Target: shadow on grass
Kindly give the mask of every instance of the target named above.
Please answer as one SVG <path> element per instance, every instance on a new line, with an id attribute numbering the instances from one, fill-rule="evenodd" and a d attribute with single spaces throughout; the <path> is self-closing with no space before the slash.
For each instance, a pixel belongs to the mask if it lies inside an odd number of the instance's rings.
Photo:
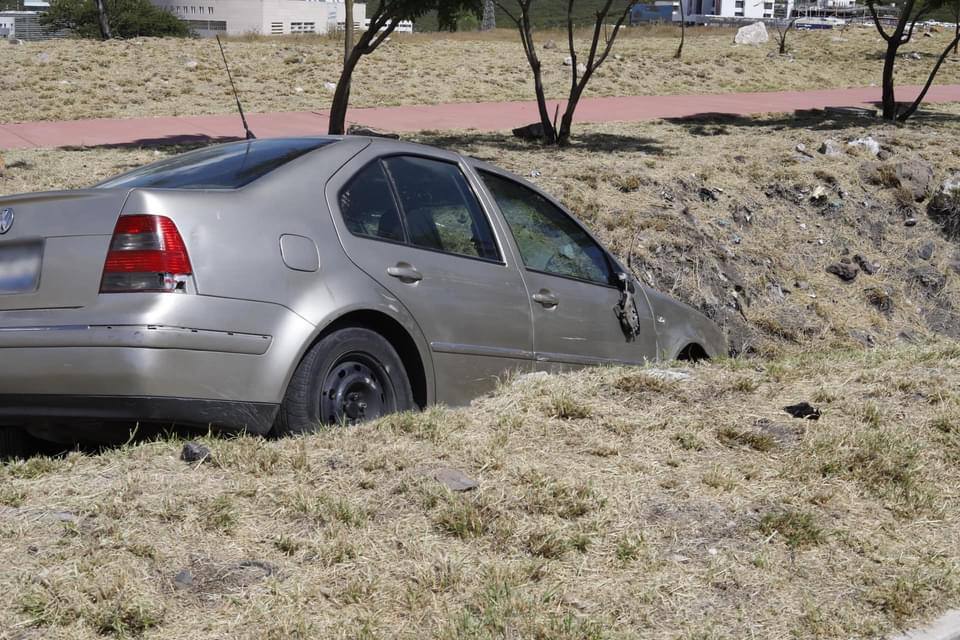
<path id="1" fill-rule="evenodd" d="M 243 136 L 210 136 L 199 134 L 185 134 L 162 137 L 137 139 L 129 142 L 86 146 L 65 146 L 58 149 L 66 151 L 117 150 L 144 148 L 163 148 L 178 153 L 184 152 L 211 145 L 244 140 Z"/>
<path id="2" fill-rule="evenodd" d="M 748 116 L 725 113 L 704 113 L 681 117 L 664 119 L 669 123 L 685 127 L 690 134 L 705 136 L 726 135 L 732 133 L 731 129 L 757 128 L 774 130 L 789 129 L 804 129 L 818 131 L 836 131 L 854 127 L 877 126 L 896 126 L 875 114 L 869 116 L 869 109 L 839 107 L 835 110 L 799 110 L 793 113 L 779 116 Z M 960 115 L 931 109 L 925 109 L 917 112 L 907 123 L 920 123 L 939 124 L 953 122 L 960 123 Z"/>
<path id="3" fill-rule="evenodd" d="M 62 458 L 71 453 L 77 452 L 87 455 L 96 455 L 134 445 L 174 439 L 185 441 L 201 437 L 208 438 L 232 438 L 240 435 L 241 431 L 215 431 L 208 428 L 151 424 L 142 424 L 132 427 L 125 425 L 82 421 L 76 425 L 77 430 L 59 429 L 56 433 L 57 440 L 36 437 L 16 427 L 0 427 L 6 433 L 0 433 L 0 463 L 37 458 Z"/>
<path id="4" fill-rule="evenodd" d="M 547 146 L 535 141 L 528 141 L 517 138 L 508 133 L 456 132 L 458 133 L 426 131 L 411 135 L 405 138 L 419 143 L 457 150 L 468 155 L 478 155 L 474 152 L 491 147 L 505 151 L 563 151 L 555 147 Z M 570 145 L 567 149 L 594 152 L 636 152 L 654 155 L 663 155 L 666 148 L 655 138 L 620 135 L 598 132 L 588 132 L 579 134 L 575 131 Z"/>

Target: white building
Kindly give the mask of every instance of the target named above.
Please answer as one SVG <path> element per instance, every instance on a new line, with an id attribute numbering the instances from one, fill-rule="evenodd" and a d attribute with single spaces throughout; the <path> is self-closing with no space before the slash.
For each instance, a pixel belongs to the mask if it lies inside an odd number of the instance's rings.
<path id="1" fill-rule="evenodd" d="M 343 28 L 346 18 L 345 3 L 308 0 L 150 0 L 153 4 L 169 11 L 186 22 L 200 36 L 227 35 L 278 35 L 316 33 L 321 34 Z M 353 14 L 355 28 L 362 28 L 366 17 L 366 5 L 355 1 Z"/>

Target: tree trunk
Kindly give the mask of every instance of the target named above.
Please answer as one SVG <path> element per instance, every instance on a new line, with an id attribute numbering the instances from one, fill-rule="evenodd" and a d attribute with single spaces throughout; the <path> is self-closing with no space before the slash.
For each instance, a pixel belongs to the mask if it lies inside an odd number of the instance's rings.
<path id="1" fill-rule="evenodd" d="M 882 79 L 882 116 L 884 120 L 894 121 L 897 116 L 897 106 L 895 98 L 894 69 L 897 53 L 899 47 L 898 38 L 892 39 L 887 44 L 887 49 L 885 55 Z"/>
<path id="2" fill-rule="evenodd" d="M 344 0 L 345 8 L 344 53 L 344 63 L 346 66 L 353 49 L 354 31 L 353 0 Z"/>
<path id="3" fill-rule="evenodd" d="M 543 127 L 544 137 L 543 139 L 546 144 L 554 144 L 557 139 L 557 132 L 549 116 L 542 79 L 542 75 L 540 63 L 538 59 L 531 61 L 531 66 L 534 76 L 535 93 L 542 127 Z"/>
<path id="4" fill-rule="evenodd" d="M 361 57 L 360 47 L 354 47 L 345 61 L 343 69 L 334 94 L 329 117 L 328 133 L 332 135 L 343 135 L 345 131 L 346 116 L 349 102 L 352 75 Z"/>
<path id="5" fill-rule="evenodd" d="M 681 28 L 681 37 L 679 45 L 674 57 L 676 59 L 680 59 L 682 55 L 683 48 L 685 39 L 685 9 L 684 5 L 686 0 L 680 0 Z"/>
<path id="6" fill-rule="evenodd" d="M 561 147 L 569 145 L 571 134 L 572 126 L 575 110 L 582 95 L 582 91 L 586 83 L 571 91 L 566 108 L 562 117 L 556 140 L 556 144 Z"/>
<path id="7" fill-rule="evenodd" d="M 488 31 L 496 28 L 496 17 L 494 1 L 492 0 L 484 0 L 483 7 L 483 13 L 481 25 L 481 31 Z"/>
<path id="8" fill-rule="evenodd" d="M 98 15 L 98 21 L 101 38 L 105 40 L 111 39 L 112 36 L 107 13 L 105 4 L 105 0 L 95 0 L 95 3 Z"/>
<path id="9" fill-rule="evenodd" d="M 956 23 L 955 28 L 955 37 L 956 41 L 954 45 L 954 56 L 960 55 L 960 0 L 958 3 L 957 12 L 955 18 Z"/>

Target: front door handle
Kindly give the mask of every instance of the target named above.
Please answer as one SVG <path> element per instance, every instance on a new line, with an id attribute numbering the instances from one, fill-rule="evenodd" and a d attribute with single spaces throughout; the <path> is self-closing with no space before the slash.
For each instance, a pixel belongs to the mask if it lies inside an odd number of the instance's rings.
<path id="1" fill-rule="evenodd" d="M 543 306 L 548 308 L 552 308 L 557 306 L 559 302 L 558 296 L 551 291 L 546 289 L 542 289 L 532 295 L 532 299 Z"/>
<path id="2" fill-rule="evenodd" d="M 413 266 L 405 262 L 399 262 L 394 266 L 388 267 L 386 271 L 389 276 L 396 278 L 405 283 L 414 283 L 423 279 L 423 275 Z"/>

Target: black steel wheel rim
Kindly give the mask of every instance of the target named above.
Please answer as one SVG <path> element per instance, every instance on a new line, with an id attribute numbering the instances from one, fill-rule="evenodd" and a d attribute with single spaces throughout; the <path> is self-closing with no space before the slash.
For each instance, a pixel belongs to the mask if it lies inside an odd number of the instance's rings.
<path id="1" fill-rule="evenodd" d="M 351 353 L 340 357 L 329 370 L 325 376 L 321 387 L 320 404 L 320 414 L 324 422 L 331 424 L 356 424 L 378 418 L 390 412 L 395 403 L 392 388 L 386 371 L 382 364 L 368 354 L 360 353 Z"/>

